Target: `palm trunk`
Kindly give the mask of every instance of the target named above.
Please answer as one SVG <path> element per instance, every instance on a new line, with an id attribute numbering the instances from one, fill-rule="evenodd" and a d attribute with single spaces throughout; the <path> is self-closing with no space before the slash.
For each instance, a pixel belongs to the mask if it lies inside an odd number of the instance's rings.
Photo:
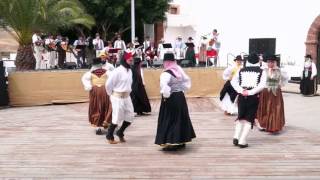
<path id="1" fill-rule="evenodd" d="M 19 47 L 17 53 L 15 64 L 16 66 L 16 70 L 19 71 L 33 70 L 35 69 L 36 61 L 33 53 L 33 49 L 31 44 L 27 45 L 19 45 Z"/>

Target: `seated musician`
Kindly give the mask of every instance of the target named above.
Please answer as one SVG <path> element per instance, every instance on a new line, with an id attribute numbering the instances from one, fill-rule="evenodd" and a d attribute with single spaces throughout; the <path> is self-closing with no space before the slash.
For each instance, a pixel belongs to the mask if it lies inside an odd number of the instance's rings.
<path id="1" fill-rule="evenodd" d="M 152 66 L 153 62 L 153 60 L 157 59 L 157 57 L 154 51 L 153 45 L 150 40 L 150 37 L 148 36 L 146 36 L 145 41 L 143 43 L 143 47 L 144 57 L 148 64 L 148 66 Z"/>
<path id="2" fill-rule="evenodd" d="M 47 55 L 49 62 L 50 69 L 53 69 L 56 65 L 56 52 L 57 48 L 56 47 L 56 43 L 53 37 L 53 35 L 49 35 L 45 40 L 45 46 L 47 50 Z"/>

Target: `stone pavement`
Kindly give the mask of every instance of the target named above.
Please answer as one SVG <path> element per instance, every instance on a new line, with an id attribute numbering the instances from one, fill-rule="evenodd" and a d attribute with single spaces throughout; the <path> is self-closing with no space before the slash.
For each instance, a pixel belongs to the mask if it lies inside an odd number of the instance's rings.
<path id="1" fill-rule="evenodd" d="M 135 121 L 126 133 L 127 143 L 112 145 L 107 144 L 104 136 L 97 136 L 89 125 L 87 119 L 87 103 L 77 104 L 17 108 L 0 109 L 0 179 L 120 179 L 177 179 L 181 180 L 192 179 L 208 180 L 215 179 L 320 179 L 320 134 L 319 117 L 320 97 L 303 97 L 298 94 L 284 93 L 285 107 L 287 124 L 283 132 L 277 135 L 272 135 L 254 129 L 248 139 L 250 147 L 246 149 L 240 149 L 232 145 L 233 123 L 234 117 L 224 116 L 217 106 L 217 98 L 196 98 L 188 99 L 191 118 L 197 135 L 196 139 L 188 145 L 184 151 L 168 153 L 161 151 L 160 147 L 154 145 L 154 137 L 156 132 L 157 114 L 159 107 L 159 101 L 153 100 L 151 104 L 154 111 L 149 116 L 135 117 Z"/>

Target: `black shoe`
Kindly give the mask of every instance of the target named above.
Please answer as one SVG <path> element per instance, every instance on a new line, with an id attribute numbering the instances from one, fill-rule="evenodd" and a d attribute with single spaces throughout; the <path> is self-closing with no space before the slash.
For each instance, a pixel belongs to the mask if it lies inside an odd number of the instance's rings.
<path id="1" fill-rule="evenodd" d="M 142 112 L 137 112 L 138 117 L 139 116 L 141 116 L 148 115 Z"/>
<path id="2" fill-rule="evenodd" d="M 262 128 L 258 130 L 264 132 L 266 131 L 266 129 Z"/>
<path id="3" fill-rule="evenodd" d="M 182 149 L 186 147 L 186 144 L 179 144 L 178 146 L 177 144 L 177 149 Z"/>
<path id="4" fill-rule="evenodd" d="M 101 129 L 100 128 L 96 130 L 96 135 L 102 135 L 103 134 Z"/>
<path id="5" fill-rule="evenodd" d="M 236 146 L 238 146 L 238 139 L 234 138 L 233 140 L 233 144 Z"/>
<path id="6" fill-rule="evenodd" d="M 239 144 L 237 145 L 241 148 L 247 148 L 248 146 L 248 144 L 242 145 L 243 144 Z"/>
<path id="7" fill-rule="evenodd" d="M 177 146 L 174 146 L 170 145 L 165 147 L 161 150 L 166 151 L 177 151 L 178 147 L 177 149 Z"/>

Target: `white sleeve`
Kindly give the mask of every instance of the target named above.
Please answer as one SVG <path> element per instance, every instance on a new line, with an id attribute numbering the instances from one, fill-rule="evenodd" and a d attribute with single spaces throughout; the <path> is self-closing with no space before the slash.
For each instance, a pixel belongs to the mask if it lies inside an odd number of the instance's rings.
<path id="1" fill-rule="evenodd" d="M 169 81 L 170 81 L 171 75 L 168 73 L 165 72 L 161 74 L 160 77 L 160 92 L 163 96 L 165 98 L 169 98 L 171 94 L 171 92 L 170 94 L 171 89 L 168 85 Z"/>
<path id="2" fill-rule="evenodd" d="M 49 39 L 45 39 L 45 45 L 49 45 L 50 44 L 50 40 Z"/>
<path id="3" fill-rule="evenodd" d="M 105 88 L 107 92 L 108 95 L 111 96 L 113 91 L 114 85 L 115 81 L 116 83 L 117 73 L 109 73 L 109 76 L 106 83 Z"/>
<path id="4" fill-rule="evenodd" d="M 89 72 L 91 71 L 87 72 L 82 76 L 81 80 L 85 90 L 88 91 L 90 91 L 92 89 L 91 78 L 91 72 Z"/>
<path id="5" fill-rule="evenodd" d="M 78 40 L 76 40 L 75 42 L 74 40 L 73 46 L 77 46 L 78 42 Z"/>
<path id="6" fill-rule="evenodd" d="M 100 39 L 102 43 L 102 48 L 106 47 L 104 45 L 104 41 Z"/>
<path id="7" fill-rule="evenodd" d="M 248 90 L 248 95 L 254 95 L 258 93 L 264 89 L 266 85 L 267 75 L 266 76 L 266 71 L 262 71 L 262 76 L 261 74 L 260 82 L 257 87 L 254 88 L 250 90 Z"/>
<path id="8" fill-rule="evenodd" d="M 189 90 L 191 87 L 191 81 L 190 77 L 186 74 L 180 66 L 178 66 L 180 71 L 182 75 L 183 83 L 184 89 L 185 87 L 184 91 Z"/>
<path id="9" fill-rule="evenodd" d="M 92 43 L 93 45 L 97 45 L 98 42 L 97 39 L 93 39 Z"/>
<path id="10" fill-rule="evenodd" d="M 223 77 L 222 75 L 223 80 L 227 81 L 227 79 L 228 81 L 230 77 L 232 72 L 233 67 L 229 67 L 225 69 L 223 73 Z"/>
<path id="11" fill-rule="evenodd" d="M 124 49 L 125 50 L 126 50 L 126 46 L 124 41 L 122 41 L 122 42 Z"/>
<path id="12" fill-rule="evenodd" d="M 243 91 L 243 89 L 240 85 L 239 75 L 240 71 L 238 71 L 233 77 L 231 81 L 231 84 L 234 89 L 239 93 L 242 93 Z"/>
<path id="13" fill-rule="evenodd" d="M 316 76 L 317 74 L 317 69 L 315 63 L 312 62 L 312 72 L 311 76 L 312 78 Z"/>
<path id="14" fill-rule="evenodd" d="M 289 77 L 286 71 L 282 70 L 281 71 L 281 75 L 280 86 L 284 86 L 288 83 L 289 79 Z"/>
<path id="15" fill-rule="evenodd" d="M 38 39 L 36 35 L 33 35 L 32 38 L 32 43 L 36 43 L 38 40 Z"/>

